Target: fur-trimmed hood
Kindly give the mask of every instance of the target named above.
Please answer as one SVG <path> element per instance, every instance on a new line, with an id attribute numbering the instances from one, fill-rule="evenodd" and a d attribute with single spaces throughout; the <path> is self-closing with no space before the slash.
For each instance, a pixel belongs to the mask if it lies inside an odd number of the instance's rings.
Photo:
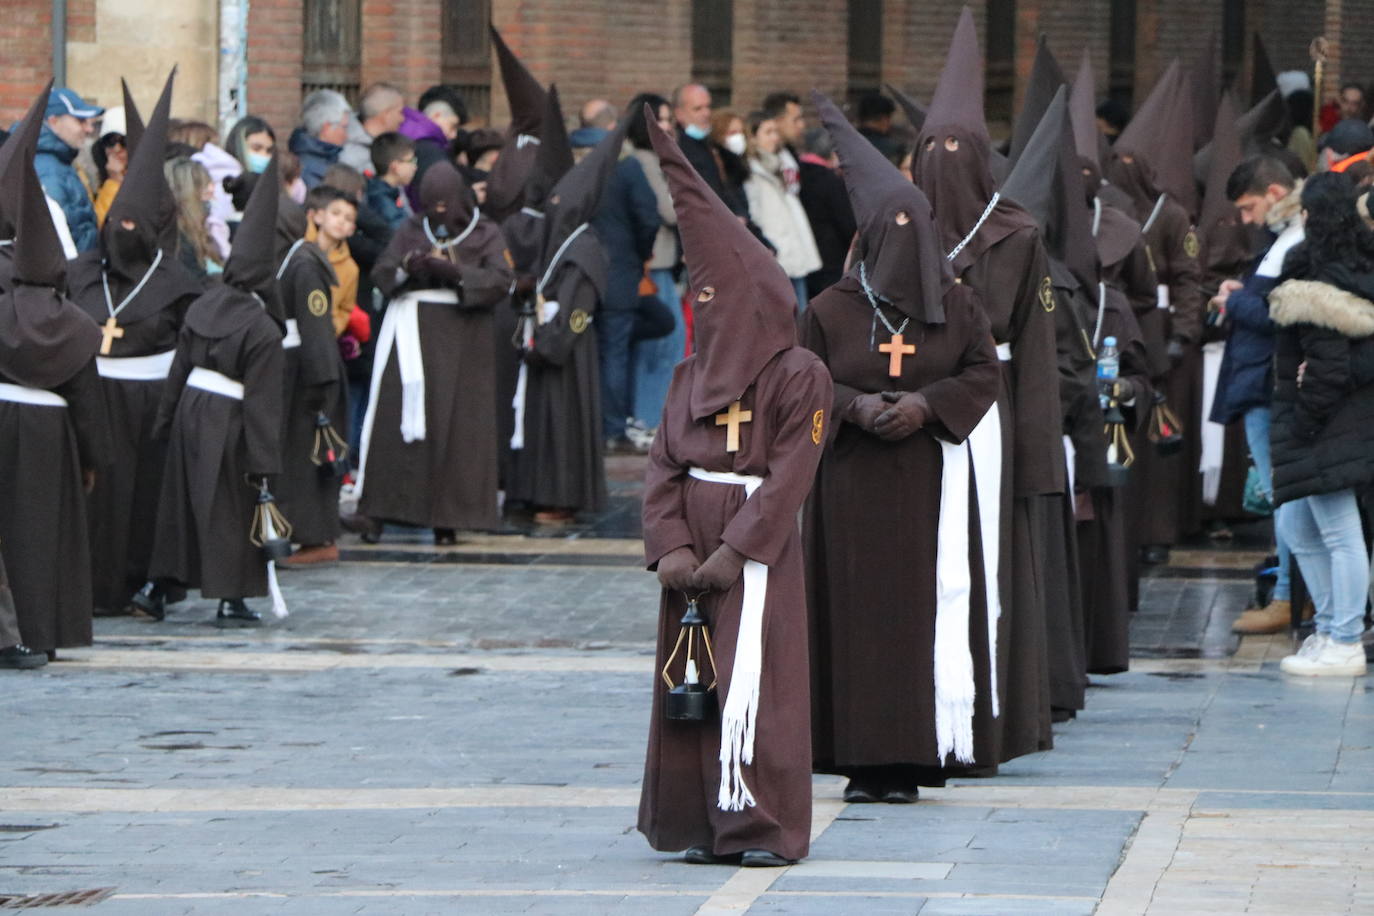
<path id="1" fill-rule="evenodd" d="M 1362 338 L 1374 335 L 1374 302 L 1325 282 L 1293 279 L 1280 284 L 1268 294 L 1270 320 L 1281 327 L 1308 324 L 1324 327 L 1350 338 Z"/>
<path id="2" fill-rule="evenodd" d="M 1303 180 L 1299 179 L 1292 190 L 1282 199 L 1273 205 L 1265 216 L 1265 221 L 1270 230 L 1277 235 L 1282 233 L 1289 225 L 1300 217 L 1302 207 L 1301 202 L 1301 194 L 1304 184 Z"/>

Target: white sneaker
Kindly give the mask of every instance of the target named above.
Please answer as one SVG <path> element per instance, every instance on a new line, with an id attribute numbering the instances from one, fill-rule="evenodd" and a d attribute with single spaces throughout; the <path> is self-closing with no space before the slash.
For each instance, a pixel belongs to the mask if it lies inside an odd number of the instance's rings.
<path id="1" fill-rule="evenodd" d="M 1325 645 L 1329 641 L 1329 637 L 1324 634 L 1314 632 L 1306 638 L 1297 651 L 1296 656 L 1305 658 L 1309 658 L 1317 654 Z"/>
<path id="2" fill-rule="evenodd" d="M 1306 655 L 1301 653 L 1308 648 L 1306 642 L 1298 654 L 1284 658 L 1280 664 L 1280 670 L 1291 675 L 1315 677 L 1352 677 L 1366 675 L 1367 665 L 1362 643 L 1347 644 L 1334 641 L 1327 636 L 1322 636 L 1320 644 L 1316 650 Z"/>

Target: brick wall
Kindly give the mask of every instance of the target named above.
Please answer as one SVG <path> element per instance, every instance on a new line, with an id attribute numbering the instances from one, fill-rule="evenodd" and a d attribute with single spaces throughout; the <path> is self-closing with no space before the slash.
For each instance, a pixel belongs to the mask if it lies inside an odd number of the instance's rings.
<path id="1" fill-rule="evenodd" d="M 5 15 L 0 17 L 0 126 L 7 130 L 23 113 L 51 74 L 51 4 L 46 0 L 7 0 Z"/>
<path id="2" fill-rule="evenodd" d="M 279 142 L 284 143 L 299 116 L 301 93 L 303 30 L 303 8 L 301 0 L 252 0 L 249 9 L 247 108 L 249 113 L 265 118 L 275 129 Z"/>
<path id="3" fill-rule="evenodd" d="M 362 53 L 361 84 L 363 88 L 374 82 L 388 82 L 400 88 L 412 102 L 427 88 L 437 81 L 441 55 L 440 0 L 364 0 L 362 7 Z"/>

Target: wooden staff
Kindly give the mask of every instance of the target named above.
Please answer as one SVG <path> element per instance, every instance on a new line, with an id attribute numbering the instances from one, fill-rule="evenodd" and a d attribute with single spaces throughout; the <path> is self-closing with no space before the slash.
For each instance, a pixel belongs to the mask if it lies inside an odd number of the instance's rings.
<path id="1" fill-rule="evenodd" d="M 1311 130 L 1314 138 L 1320 134 L 1321 112 L 1323 107 L 1324 91 L 1324 86 L 1323 82 L 1325 65 L 1329 57 L 1329 41 L 1323 36 L 1319 36 L 1313 39 L 1309 47 L 1309 52 L 1314 64 L 1314 103 Z"/>

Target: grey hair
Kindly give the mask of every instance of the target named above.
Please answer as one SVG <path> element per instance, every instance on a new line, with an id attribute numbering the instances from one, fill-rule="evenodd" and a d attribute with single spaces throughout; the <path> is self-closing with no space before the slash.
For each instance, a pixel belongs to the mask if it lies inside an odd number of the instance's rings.
<path id="1" fill-rule="evenodd" d="M 828 158 L 835 152 L 835 143 L 828 130 L 823 127 L 814 127 L 805 131 L 803 138 L 803 143 L 805 150 L 822 158 Z"/>
<path id="2" fill-rule="evenodd" d="M 365 120 L 375 117 L 388 109 L 397 101 L 404 101 L 404 96 L 400 89 L 387 83 L 376 83 L 365 90 L 359 100 L 358 113 L 360 119 Z"/>
<path id="3" fill-rule="evenodd" d="M 346 120 L 352 109 L 345 97 L 334 90 L 323 89 L 310 93 L 303 102 L 301 121 L 308 134 L 317 137 L 322 128 L 328 123 L 338 123 Z"/>
<path id="4" fill-rule="evenodd" d="M 670 103 L 672 108 L 677 109 L 681 104 L 683 94 L 689 89 L 694 88 L 698 88 L 706 92 L 710 95 L 710 90 L 704 84 L 697 82 L 691 82 L 675 87 L 671 95 Z"/>

